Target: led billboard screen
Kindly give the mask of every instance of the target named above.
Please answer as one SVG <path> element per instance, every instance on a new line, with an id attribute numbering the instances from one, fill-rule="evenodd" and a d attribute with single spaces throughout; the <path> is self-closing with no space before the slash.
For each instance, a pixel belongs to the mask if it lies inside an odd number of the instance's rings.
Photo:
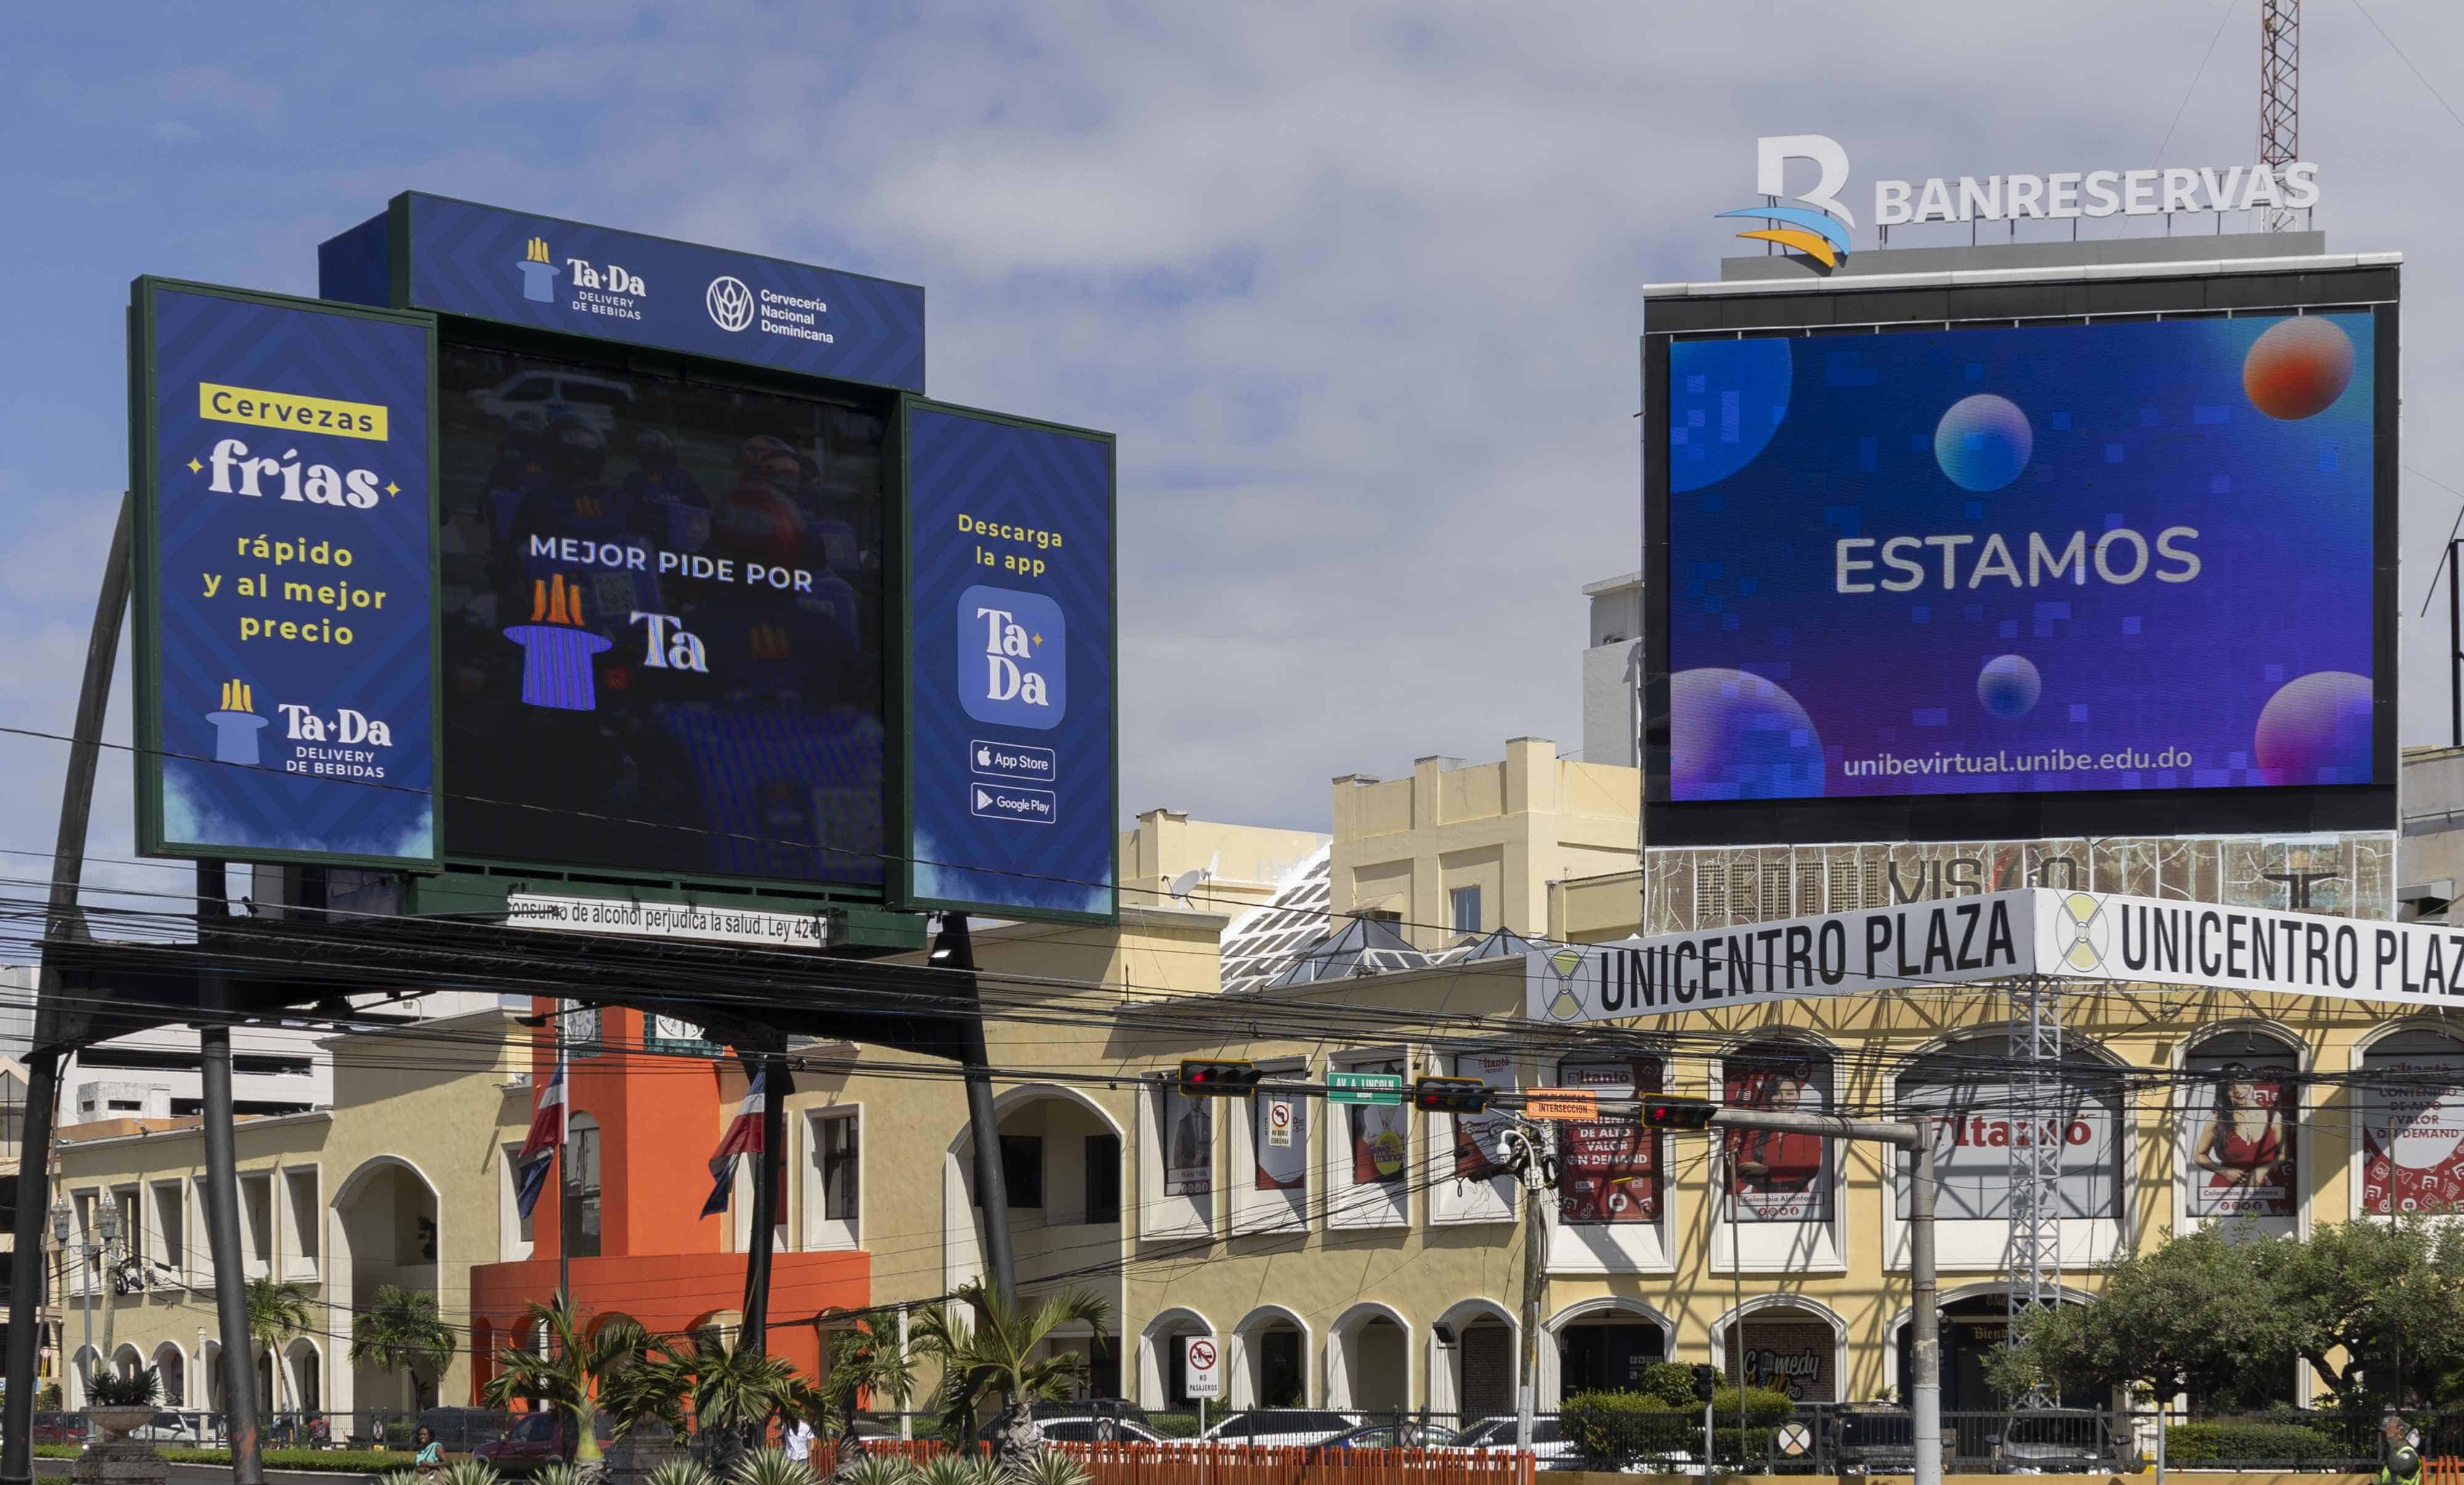
<path id="1" fill-rule="evenodd" d="M 1858 803 L 1969 796 L 2128 796 L 2159 791 L 2230 791 L 2253 827 L 2311 824 L 2299 803 L 2277 809 L 2252 799 L 2390 787 L 2383 476 L 2392 325 L 2368 308 L 2122 320 L 1665 341 L 1660 598 L 1651 799 L 1661 807 L 1822 804 L 1780 838 L 1857 838 Z M 1934 809 L 1925 834 L 1959 833 L 1956 809 Z"/>
<path id="2" fill-rule="evenodd" d="M 878 884 L 884 880 L 884 615 L 885 418 L 862 404 L 758 391 L 448 344 L 439 371 L 443 729 L 453 798 L 445 817 L 445 850 L 455 856 L 819 883 Z"/>

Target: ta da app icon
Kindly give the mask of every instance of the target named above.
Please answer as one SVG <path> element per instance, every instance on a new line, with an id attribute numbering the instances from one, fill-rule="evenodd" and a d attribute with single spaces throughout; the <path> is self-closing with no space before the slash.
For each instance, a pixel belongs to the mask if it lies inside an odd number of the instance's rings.
<path id="1" fill-rule="evenodd" d="M 968 716 L 981 722 L 1046 730 L 1059 725 L 1067 709 L 1067 624 L 1059 604 L 1040 594 L 979 586 L 964 590 L 957 607 L 957 681 L 959 695 Z"/>

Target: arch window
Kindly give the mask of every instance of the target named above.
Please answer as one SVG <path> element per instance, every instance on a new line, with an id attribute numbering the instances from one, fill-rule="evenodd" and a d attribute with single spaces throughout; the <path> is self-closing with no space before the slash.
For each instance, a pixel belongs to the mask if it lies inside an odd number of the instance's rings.
<path id="1" fill-rule="evenodd" d="M 1816 1136 L 1739 1130 L 1725 1136 L 1727 1216 L 1738 1223 L 1827 1223 L 1832 1217 L 1833 1171 L 1827 1141 Z M 1819 1115 L 1831 1112 L 1832 1062 L 1826 1051 L 1793 1043 L 1768 1041 L 1744 1048 L 1723 1060 L 1723 1100 L 1728 1107 Z"/>
<path id="2" fill-rule="evenodd" d="M 1558 1220 L 1566 1226 L 1591 1226 L 1656 1223 L 1661 1215 L 1664 1141 L 1658 1130 L 1647 1130 L 1632 1119 L 1557 1124 L 1559 1164 Z M 1608 1097 L 1626 1097 L 1658 1093 L 1662 1089 L 1662 1064 L 1657 1056 L 1639 1053 L 1611 1057 L 1592 1056 L 1565 1059 L 1559 1066 L 1559 1086 L 1592 1089 Z"/>
<path id="3" fill-rule="evenodd" d="M 2064 1147 L 2055 1207 L 2061 1219 L 2120 1219 L 2123 1203 L 2122 1090 L 2115 1069 L 2082 1051 L 2068 1053 L 2061 1061 L 2052 1108 L 2023 1108 L 2013 1071 L 2017 1053 L 2007 1033 L 1962 1040 L 1917 1059 L 1898 1081 L 1902 1106 L 1927 1114 L 1933 1126 L 1938 1214 L 1944 1220 L 2008 1221 L 2011 1205 L 2011 1149 L 2015 1141 L 2058 1140 Z M 1898 1198 L 1900 1218 L 1909 1215 L 1904 1178 Z"/>
<path id="4" fill-rule="evenodd" d="M 2464 1209 L 2464 1042 L 2428 1030 L 2393 1033 L 2371 1045 L 2363 1055 L 2361 1209 L 2374 1216 Z"/>
<path id="5" fill-rule="evenodd" d="M 2296 1049 L 2277 1037 L 2252 1031 L 2233 1031 L 2207 1038 L 2190 1049 L 2184 1060 L 2189 1085 L 2185 1094 L 2180 1123 L 2188 1179 L 2188 1214 L 2193 1217 L 2292 1217 L 2299 1200 L 2299 1057 Z"/>

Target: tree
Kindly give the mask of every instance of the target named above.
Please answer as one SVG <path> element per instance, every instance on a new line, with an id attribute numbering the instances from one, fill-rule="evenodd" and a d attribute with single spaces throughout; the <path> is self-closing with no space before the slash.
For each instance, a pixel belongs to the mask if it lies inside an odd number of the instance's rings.
<path id="1" fill-rule="evenodd" d="M 497 1371 L 483 1389 L 483 1400 L 494 1407 L 509 1407 L 516 1398 L 537 1398 L 569 1417 L 575 1431 L 573 1465 L 581 1485 L 592 1485 L 605 1474 L 605 1457 L 597 1437 L 597 1416 L 617 1380 L 653 1342 L 640 1322 L 620 1311 L 604 1314 L 584 1332 L 562 1296 L 545 1304 L 529 1303 L 525 1318 L 548 1342 L 546 1352 L 510 1344 L 497 1355 Z M 635 1420 L 611 1411 L 623 1432 Z"/>
<path id="2" fill-rule="evenodd" d="M 695 1331 L 686 1341 L 664 1341 L 613 1379 L 604 1405 L 624 1429 L 651 1417 L 664 1421 L 679 1437 L 697 1430 L 711 1450 L 717 1472 L 724 1475 L 739 1455 L 764 1439 L 773 1417 L 803 1417 L 820 1423 L 826 1420 L 827 1405 L 820 1393 L 786 1361 L 761 1350 L 728 1346 L 714 1330 Z"/>
<path id="3" fill-rule="evenodd" d="M 863 1455 L 863 1448 L 854 1429 L 855 1415 L 865 1393 L 891 1398 L 903 1408 L 913 1387 L 913 1361 L 867 1325 L 828 1332 L 828 1363 L 822 1395 L 837 1418 L 841 1445 L 834 1478 L 849 1475 Z"/>
<path id="4" fill-rule="evenodd" d="M 245 1293 L 248 1332 L 253 1341 L 271 1357 L 277 1386 L 277 1400 L 285 1412 L 292 1408 L 287 1372 L 280 1348 L 289 1338 L 310 1328 L 313 1321 L 310 1297 L 305 1285 L 263 1275 L 249 1280 Z"/>
<path id="5" fill-rule="evenodd" d="M 441 1371 L 459 1346 L 453 1331 L 442 1320 L 435 1295 L 388 1284 L 380 1286 L 368 1306 L 354 1317 L 348 1353 L 351 1363 L 381 1371 L 401 1369 L 409 1381 L 413 1406 L 417 1407 L 419 1368 Z"/>
<path id="6" fill-rule="evenodd" d="M 2282 1391 L 2285 1364 L 2298 1357 L 2343 1406 L 2361 1406 L 2371 1387 L 2365 1374 L 2372 1359 L 2401 1349 L 2409 1375 L 2430 1381 L 2464 1363 L 2464 1234 L 2417 1220 L 2319 1225 L 2308 1237 L 2254 1238 L 2247 1230 L 2214 1226 L 2167 1237 L 2156 1249 L 2111 1263 L 2100 1300 L 2085 1306 L 2063 1305 L 2032 1318 L 2020 1345 L 1987 1357 L 1987 1381 L 2013 1395 L 2038 1385 L 2081 1388 L 2144 1385 L 2163 1397 L 2185 1391 L 2209 1404 L 2260 1403 Z"/>
<path id="7" fill-rule="evenodd" d="M 1056 1331 L 1067 1324 L 1085 1323 L 1100 1338 L 1109 1314 L 1102 1300 L 1080 1290 L 1048 1297 L 1030 1308 L 1024 1301 L 1006 1299 L 976 1281 L 956 1291 L 968 1315 L 935 1304 L 919 1313 L 912 1331 L 918 1351 L 940 1362 L 942 1372 L 943 1437 L 966 1439 L 975 1435 L 978 1404 L 988 1393 L 1000 1394 L 1005 1407 L 993 1439 L 995 1463 L 1006 1473 L 1021 1469 L 1043 1446 L 1030 1410 L 1035 1400 L 1063 1398 L 1086 1381 L 1086 1360 L 1073 1350 L 1057 1350 L 1040 1358 L 1034 1352 Z"/>

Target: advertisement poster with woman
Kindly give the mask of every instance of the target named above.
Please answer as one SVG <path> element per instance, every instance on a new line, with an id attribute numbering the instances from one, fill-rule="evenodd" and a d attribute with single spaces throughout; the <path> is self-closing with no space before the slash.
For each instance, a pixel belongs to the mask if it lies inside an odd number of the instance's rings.
<path id="1" fill-rule="evenodd" d="M 1589 1225 L 1655 1222 L 1661 1214 L 1660 1136 L 1632 1119 L 1559 1123 L 1559 1217 L 1562 1222 Z M 1595 1090 L 1605 1097 L 1631 1097 L 1661 1091 L 1661 1068 L 1656 1058 L 1638 1057 L 1610 1060 L 1567 1061 L 1560 1068 L 1559 1086 Z"/>
<path id="2" fill-rule="evenodd" d="M 2295 1130 L 2299 1102 L 2297 1070 L 2290 1059 L 2263 1061 L 2253 1055 L 2212 1051 L 2191 1053 L 2185 1065 L 2193 1077 L 2185 1094 L 2184 1135 L 2190 1151 L 2189 1211 L 2192 1216 L 2290 1217 L 2295 1212 L 2297 1169 Z"/>
<path id="3" fill-rule="evenodd" d="M 2464 1050 L 2434 1033 L 2402 1033 L 2373 1047 L 2364 1062 L 2363 1208 L 2373 1216 L 2464 1210 Z"/>
<path id="4" fill-rule="evenodd" d="M 1725 1137 L 1734 1220 L 1741 1222 L 1822 1222 L 1830 1218 L 1831 1186 L 1826 1141 L 1815 1135 L 1759 1130 L 1733 1130 Z M 1814 1114 L 1828 1114 L 1829 1068 L 1827 1061 L 1800 1058 L 1742 1057 L 1728 1059 L 1724 1068 L 1724 1103 L 1736 1108 Z"/>
<path id="5" fill-rule="evenodd" d="M 1399 1184 L 1406 1178 L 1409 1161 L 1408 1121 L 1410 1111 L 1403 1102 L 1387 1105 L 1351 1105 L 1347 1110 L 1353 1184 L 1358 1186 Z M 1346 1072 L 1388 1075 L 1408 1081 L 1404 1064 L 1399 1058 L 1353 1064 Z"/>

